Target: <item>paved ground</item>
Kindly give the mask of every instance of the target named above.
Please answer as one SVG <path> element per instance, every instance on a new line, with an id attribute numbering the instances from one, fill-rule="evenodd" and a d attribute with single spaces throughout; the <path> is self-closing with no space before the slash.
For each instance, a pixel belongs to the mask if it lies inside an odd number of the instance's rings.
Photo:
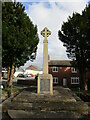
<path id="1" fill-rule="evenodd" d="M 44 94 L 38 95 L 36 92 L 36 87 L 27 87 L 29 88 L 25 88 L 22 92 L 7 100 L 2 104 L 2 110 L 4 114 L 7 113 L 10 117 L 14 119 L 19 118 L 38 118 L 61 118 L 76 119 L 81 118 L 79 119 L 85 118 L 88 114 L 88 104 L 87 104 L 84 102 L 73 93 L 69 90 L 71 89 L 60 87 L 54 87 L 54 89 L 53 96 L 47 95 L 49 94 L 43 95 Z"/>

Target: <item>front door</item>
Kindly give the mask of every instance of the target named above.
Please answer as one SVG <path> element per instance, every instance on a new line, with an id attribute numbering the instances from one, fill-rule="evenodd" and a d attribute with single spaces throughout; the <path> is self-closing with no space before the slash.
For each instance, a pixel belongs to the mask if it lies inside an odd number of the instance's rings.
<path id="1" fill-rule="evenodd" d="M 63 78 L 63 86 L 67 86 L 67 79 L 65 78 Z"/>

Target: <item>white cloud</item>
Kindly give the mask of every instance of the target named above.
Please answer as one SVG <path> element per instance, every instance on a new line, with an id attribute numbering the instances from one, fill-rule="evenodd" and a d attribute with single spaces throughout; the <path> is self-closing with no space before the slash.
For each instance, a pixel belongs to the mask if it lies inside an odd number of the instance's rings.
<path id="1" fill-rule="evenodd" d="M 90 0 L 13 0 L 11 1 L 22 2 L 74 2 L 72 1 L 79 2 L 88 2 Z M 11 0 L 3 0 L 1 1 L 9 2 Z"/>
<path id="2" fill-rule="evenodd" d="M 84 2 L 81 2 L 81 0 L 78 0 L 78 2 L 50 2 L 48 5 L 48 2 L 46 7 L 46 3 L 42 2 L 38 3 L 32 3 L 32 5 L 29 5 L 28 11 L 27 9 L 26 11 L 28 15 L 29 15 L 31 20 L 32 20 L 35 25 L 36 23 L 38 27 L 39 39 L 40 37 L 40 42 L 38 46 L 37 55 L 37 57 L 33 64 L 37 65 L 38 66 L 42 67 L 43 51 L 43 38 L 40 34 L 41 30 L 45 27 L 47 27 L 51 30 L 51 34 L 52 33 L 50 37 L 48 37 L 48 51 L 51 59 L 68 59 L 66 53 L 65 49 L 66 50 L 63 46 L 63 44 L 59 41 L 58 36 L 58 30 L 60 29 L 63 22 L 63 21 L 67 21 L 67 19 L 69 15 L 71 16 L 73 12 L 77 12 L 81 13 L 84 8 L 85 8 L 87 1 L 83 0 L 82 1 Z M 29 62 L 25 65 L 29 65 L 31 63 Z M 48 6 L 49 4 L 49 8 Z"/>

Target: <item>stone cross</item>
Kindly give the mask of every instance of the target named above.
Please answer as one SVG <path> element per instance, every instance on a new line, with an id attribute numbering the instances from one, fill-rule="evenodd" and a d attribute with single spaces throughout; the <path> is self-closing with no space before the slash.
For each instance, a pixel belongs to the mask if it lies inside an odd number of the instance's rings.
<path id="1" fill-rule="evenodd" d="M 44 74 L 48 74 L 48 43 L 47 36 L 48 38 L 50 34 L 51 36 L 51 33 L 47 27 L 46 27 L 41 31 L 41 35 L 44 37 L 43 46 L 43 72 Z"/>
<path id="2" fill-rule="evenodd" d="M 51 36 L 51 33 L 48 28 L 45 27 L 41 32 L 41 34 L 44 38 L 43 45 L 43 74 L 39 74 L 38 79 L 38 84 L 36 85 L 38 85 L 37 89 L 37 93 L 39 94 L 43 94 L 41 93 L 45 94 L 50 93 L 48 94 L 53 95 L 53 78 L 51 74 L 48 74 L 48 43 L 47 36 L 48 38 L 50 34 Z"/>
<path id="3" fill-rule="evenodd" d="M 47 27 L 45 27 L 41 32 L 41 34 L 44 38 L 44 42 L 48 42 L 47 40 L 47 36 L 48 38 L 50 34 L 51 36 L 51 33 Z"/>

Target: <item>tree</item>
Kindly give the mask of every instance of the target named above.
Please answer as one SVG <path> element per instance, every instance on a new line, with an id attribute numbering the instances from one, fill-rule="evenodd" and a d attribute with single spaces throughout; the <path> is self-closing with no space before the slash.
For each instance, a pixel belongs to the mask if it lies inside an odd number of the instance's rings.
<path id="1" fill-rule="evenodd" d="M 61 30 L 60 32 L 60 29 L 58 33 L 59 39 L 60 40 L 62 41 L 64 46 L 65 46 L 67 50 L 66 51 L 69 58 L 72 59 L 72 65 L 76 67 L 78 67 L 78 68 L 80 72 L 81 88 L 85 89 L 86 91 L 87 89 L 87 82 L 85 78 L 87 68 L 89 68 L 90 66 L 90 37 L 89 33 L 90 29 L 90 5 L 88 5 L 82 13 L 82 15 L 81 15 L 78 13 L 73 13 L 72 17 L 69 16 L 68 21 L 63 23 Z"/>
<path id="2" fill-rule="evenodd" d="M 2 6 L 1 1 L 0 2 L 0 80 L 1 78 L 2 74 L 1 76 L 2 66 L 2 13 L 1 15 L 2 11 L 2 8 L 1 10 Z"/>
<path id="3" fill-rule="evenodd" d="M 35 59 L 36 55 L 37 46 L 39 41 L 38 35 L 37 32 L 37 27 L 38 26 L 34 25 L 25 12 L 25 7 L 20 2 L 14 3 L 16 2 L 7 2 L 2 4 L 2 40 L 3 38 L 2 47 L 2 66 L 8 67 L 9 72 L 10 70 L 10 75 L 8 75 L 9 81 L 9 86 L 13 85 L 12 84 L 12 80 L 14 71 L 14 67 L 23 65 L 27 60 L 31 60 Z"/>

